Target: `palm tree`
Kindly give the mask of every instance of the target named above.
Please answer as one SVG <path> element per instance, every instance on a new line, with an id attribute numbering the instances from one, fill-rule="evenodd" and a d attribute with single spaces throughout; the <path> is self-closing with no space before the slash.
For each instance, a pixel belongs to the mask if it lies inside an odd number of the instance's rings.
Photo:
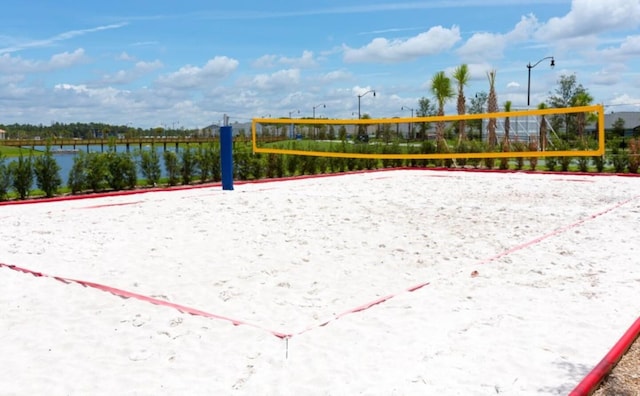
<path id="1" fill-rule="evenodd" d="M 459 115 L 464 115 L 466 112 L 466 99 L 464 93 L 464 87 L 468 84 L 469 78 L 469 73 L 467 64 L 462 64 L 454 70 L 453 74 L 453 78 L 456 80 L 458 92 L 457 93 L 457 111 Z M 459 120 L 458 124 L 459 142 L 466 139 L 466 125 L 465 120 Z"/>
<path id="2" fill-rule="evenodd" d="M 490 89 L 488 98 L 487 111 L 489 113 L 493 113 L 498 112 L 499 109 L 497 97 L 495 90 L 495 82 L 497 71 L 494 69 L 486 73 L 489 81 Z M 496 118 L 490 118 L 487 126 L 488 132 L 488 143 L 490 148 L 494 148 L 497 144 L 496 127 Z"/>
<path id="3" fill-rule="evenodd" d="M 504 134 L 502 142 L 502 151 L 505 152 L 511 151 L 510 148 L 510 140 L 509 136 L 510 128 L 510 118 L 506 115 L 504 122 Z M 509 158 L 504 157 L 500 159 L 500 169 L 509 169 Z M 506 101 L 504 105 L 504 112 L 511 112 L 511 101 Z"/>
<path id="4" fill-rule="evenodd" d="M 438 105 L 438 109 L 437 116 L 444 116 L 444 107 L 447 101 L 455 96 L 454 92 L 451 85 L 451 81 L 443 71 L 439 71 L 433 77 L 431 83 L 431 91 L 435 98 Z M 444 121 L 437 121 L 436 128 L 437 144 L 441 144 L 444 140 Z"/>
<path id="5" fill-rule="evenodd" d="M 581 106 L 587 106 L 592 104 L 593 98 L 587 91 L 579 91 L 572 99 L 572 106 L 576 107 Z M 581 142 L 584 142 L 584 130 L 586 122 L 586 113 L 579 113 L 576 115 L 577 127 L 577 132 Z"/>
<path id="6" fill-rule="evenodd" d="M 504 126 L 504 132 L 503 147 L 509 148 L 510 142 L 510 119 L 507 115 L 507 117 L 505 117 Z M 507 113 L 511 111 L 512 103 L 511 101 L 506 101 L 504 105 L 504 111 L 507 112 Z M 504 150 L 507 151 L 509 150 Z"/>
<path id="7" fill-rule="evenodd" d="M 541 117 L 541 121 L 539 131 L 539 146 L 541 151 L 545 151 L 546 150 L 547 142 L 547 123 L 546 118 L 544 114 L 542 114 Z M 537 108 L 541 110 L 547 109 L 549 107 L 543 102 L 539 104 Z"/>

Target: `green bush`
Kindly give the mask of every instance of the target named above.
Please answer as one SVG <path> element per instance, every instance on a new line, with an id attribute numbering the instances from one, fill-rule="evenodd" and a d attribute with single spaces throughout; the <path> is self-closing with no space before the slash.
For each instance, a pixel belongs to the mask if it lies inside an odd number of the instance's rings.
<path id="1" fill-rule="evenodd" d="M 172 151 L 166 151 L 163 153 L 163 157 L 168 179 L 168 183 L 170 186 L 174 186 L 178 184 L 179 180 L 180 172 L 180 167 L 177 154 Z"/>
<path id="2" fill-rule="evenodd" d="M 603 156 L 594 156 L 593 158 L 592 156 L 592 161 L 594 164 L 596 168 L 597 172 L 599 172 L 600 173 L 604 171 L 605 163 L 605 157 Z"/>
<path id="3" fill-rule="evenodd" d="M 569 170 L 571 163 L 573 160 L 573 158 L 569 156 L 563 156 L 558 159 L 558 162 L 559 160 L 561 170 L 565 172 Z M 568 142 L 564 141 L 563 141 L 558 144 L 556 149 L 560 151 L 567 151 L 571 149 L 571 148 Z"/>
<path id="4" fill-rule="evenodd" d="M 59 189 L 62 184 L 62 180 L 60 176 L 60 166 L 56 161 L 51 151 L 50 146 L 46 145 L 44 154 L 34 158 L 34 171 L 37 187 L 44 192 L 46 197 L 50 198 L 57 194 Z"/>
<path id="5" fill-rule="evenodd" d="M 93 152 L 87 154 L 85 166 L 86 183 L 87 187 L 95 192 L 102 191 L 108 186 L 109 168 L 109 162 L 106 154 Z"/>
<path id="6" fill-rule="evenodd" d="M 5 163 L 5 158 L 0 152 L 0 201 L 3 201 L 7 199 L 8 193 L 12 183 L 11 174 L 8 167 Z"/>
<path id="7" fill-rule="evenodd" d="M 628 156 L 625 152 L 621 152 L 618 147 L 613 147 L 611 154 L 611 164 L 613 165 L 615 173 L 623 173 L 628 164 Z"/>
<path id="8" fill-rule="evenodd" d="M 469 141 L 467 142 L 468 146 L 468 152 L 473 153 L 478 153 L 484 150 L 483 143 L 480 141 L 473 140 L 475 141 Z M 466 161 L 469 165 L 473 166 L 474 169 L 476 169 L 480 166 L 481 160 L 480 158 L 470 158 Z"/>
<path id="9" fill-rule="evenodd" d="M 161 175 L 161 170 L 160 157 L 156 149 L 153 147 L 149 150 L 142 150 L 138 152 L 139 160 L 139 167 L 142 175 L 146 180 L 146 184 L 149 186 L 156 186 L 160 179 Z"/>
<path id="10" fill-rule="evenodd" d="M 285 173 L 284 164 L 283 160 L 284 156 L 271 153 L 269 153 L 266 158 L 266 162 L 265 177 L 270 178 L 283 177 Z"/>
<path id="11" fill-rule="evenodd" d="M 33 171 L 32 158 L 30 157 L 25 158 L 21 153 L 17 160 L 10 163 L 9 168 L 11 175 L 12 186 L 18 195 L 20 199 L 24 199 L 29 196 L 30 190 L 33 183 Z"/>
<path id="12" fill-rule="evenodd" d="M 521 152 L 525 151 L 527 147 L 525 143 L 518 141 L 513 143 L 512 147 L 514 151 Z M 524 167 L 524 157 L 520 156 L 519 156 L 515 158 L 515 159 L 516 170 L 522 170 Z"/>
<path id="13" fill-rule="evenodd" d="M 137 183 L 136 164 L 132 157 L 129 153 L 118 153 L 114 151 L 109 151 L 106 155 L 105 153 L 108 169 L 108 173 L 106 177 L 107 183 L 110 188 L 117 191 L 122 190 L 125 188 L 134 188 Z"/>
<path id="14" fill-rule="evenodd" d="M 220 162 L 220 151 L 219 146 L 213 143 L 211 143 L 206 146 L 200 147 L 196 154 L 197 167 L 199 168 L 201 182 L 203 183 L 209 180 L 220 181 L 221 177 Z"/>
<path id="15" fill-rule="evenodd" d="M 545 165 L 548 171 L 554 171 L 558 163 L 558 161 L 557 157 L 546 157 L 545 160 Z"/>
<path id="16" fill-rule="evenodd" d="M 193 150 L 189 147 L 185 147 L 180 153 L 179 160 L 179 164 L 181 179 L 183 185 L 189 185 L 193 179 L 194 175 L 197 171 L 197 157 Z"/>
<path id="17" fill-rule="evenodd" d="M 86 155 L 82 150 L 73 158 L 73 164 L 68 176 L 68 186 L 72 194 L 76 194 L 83 191 L 87 188 L 86 165 Z"/>

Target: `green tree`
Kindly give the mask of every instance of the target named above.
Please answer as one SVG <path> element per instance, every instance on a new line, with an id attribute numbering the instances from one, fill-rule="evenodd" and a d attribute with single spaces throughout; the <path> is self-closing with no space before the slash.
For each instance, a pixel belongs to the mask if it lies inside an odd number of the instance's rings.
<path id="1" fill-rule="evenodd" d="M 430 98 L 422 97 L 418 102 L 418 108 L 415 116 L 422 117 L 426 117 L 435 116 L 437 112 L 435 104 L 431 102 Z M 419 125 L 419 132 L 422 140 L 425 140 L 428 131 L 430 127 L 430 123 L 426 122 L 421 122 Z"/>
<path id="2" fill-rule="evenodd" d="M 581 106 L 587 106 L 591 105 L 593 101 L 593 97 L 585 90 L 576 93 L 572 100 L 572 106 L 578 107 Z M 584 130 L 586 125 L 588 113 L 581 112 L 576 114 L 576 126 L 578 135 L 580 142 L 584 143 Z"/>
<path id="3" fill-rule="evenodd" d="M 497 74 L 495 69 L 488 72 L 487 75 L 489 82 L 490 89 L 488 97 L 487 110 L 488 113 L 493 113 L 498 112 L 499 109 L 497 95 L 495 89 L 496 74 Z M 490 148 L 494 148 L 497 144 L 496 127 L 496 118 L 490 118 L 488 122 L 488 143 Z"/>
<path id="4" fill-rule="evenodd" d="M 625 128 L 625 122 L 623 118 L 618 118 L 613 122 L 612 127 L 612 131 L 614 135 L 620 137 L 624 136 Z"/>
<path id="5" fill-rule="evenodd" d="M 456 81 L 457 89 L 457 109 L 458 115 L 464 115 L 466 112 L 466 99 L 464 93 L 464 87 L 468 85 L 469 80 L 470 76 L 467 64 L 462 64 L 455 69 L 453 73 L 453 77 Z M 466 125 L 465 120 L 458 120 L 458 132 L 459 142 L 466 140 Z"/>
<path id="6" fill-rule="evenodd" d="M 485 92 L 477 92 L 471 100 L 469 111 L 470 114 L 481 114 L 485 113 L 486 106 L 488 98 L 488 94 Z M 479 139 L 482 140 L 482 119 L 474 119 L 467 122 L 472 131 L 477 129 Z"/>
<path id="7" fill-rule="evenodd" d="M 587 93 L 587 90 L 580 84 L 577 81 L 576 74 L 570 75 L 562 75 L 557 82 L 558 86 L 555 90 L 555 95 L 550 96 L 547 101 L 547 102 L 551 108 L 565 108 L 574 106 L 576 102 L 576 97 L 582 93 Z M 562 130 L 566 133 L 577 130 L 576 125 L 576 114 L 567 113 L 563 115 L 554 115 L 551 119 L 551 124 L 554 130 L 558 131 Z"/>

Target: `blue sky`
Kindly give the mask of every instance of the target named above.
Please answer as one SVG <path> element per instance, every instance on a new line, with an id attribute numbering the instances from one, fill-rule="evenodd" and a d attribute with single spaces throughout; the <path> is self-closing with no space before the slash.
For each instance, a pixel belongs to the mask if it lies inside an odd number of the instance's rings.
<path id="1" fill-rule="evenodd" d="M 469 65 L 472 79 L 465 90 L 468 98 L 480 91 L 488 91 L 487 71 L 497 70 L 496 86 L 499 104 L 511 100 L 513 108 L 527 108 L 528 65 L 552 55 L 557 65 L 552 69 L 546 59 L 531 69 L 531 103 L 533 108 L 555 90 L 559 76 L 573 74 L 608 111 L 640 111 L 640 0 L 439 0 L 414 2 L 330 0 L 322 2 L 241 0 L 221 2 L 199 0 L 171 1 L 82 1 L 8 0 L 3 3 L 3 22 L 0 26 L 0 124 L 24 123 L 49 125 L 53 122 L 101 122 L 139 127 L 197 128 L 220 122 L 226 113 L 231 121 L 245 122 L 254 117 L 311 117 L 315 108 L 316 117 L 357 118 L 358 96 L 370 90 L 376 90 L 361 97 L 361 111 L 375 118 L 411 115 L 405 108 L 417 108 L 420 97 L 432 98 L 429 82 L 436 71 L 450 72 L 464 62 Z M 446 112 L 455 113 L 455 101 L 450 102 Z"/>

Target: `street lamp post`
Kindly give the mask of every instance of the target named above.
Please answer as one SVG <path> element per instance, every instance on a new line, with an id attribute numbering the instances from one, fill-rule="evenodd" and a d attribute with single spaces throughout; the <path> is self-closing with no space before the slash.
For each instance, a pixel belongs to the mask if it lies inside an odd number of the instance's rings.
<path id="1" fill-rule="evenodd" d="M 361 110 L 360 112 L 361 106 L 361 98 L 369 93 L 373 93 L 374 98 L 376 94 L 375 91 L 376 90 L 370 90 L 360 95 L 357 95 L 358 99 L 358 119 L 362 118 L 361 117 Z"/>
<path id="2" fill-rule="evenodd" d="M 293 122 L 291 122 L 290 127 L 290 137 L 292 140 L 295 136 L 294 135 L 294 126 Z M 292 119 L 292 114 L 295 113 L 300 113 L 300 111 L 299 109 L 294 111 L 289 111 L 289 118 Z"/>
<path id="3" fill-rule="evenodd" d="M 411 112 L 411 116 L 413 119 L 414 115 L 414 109 L 406 106 L 402 106 L 401 109 L 402 110 L 410 110 Z M 412 137 L 412 123 L 413 122 L 409 123 L 409 137 Z"/>
<path id="4" fill-rule="evenodd" d="M 318 104 L 320 105 L 313 106 L 313 119 L 315 119 L 315 112 L 316 108 L 323 107 L 321 108 L 326 108 L 326 105 L 324 104 Z"/>
<path id="5" fill-rule="evenodd" d="M 326 108 L 326 105 L 324 104 L 318 104 L 320 105 L 313 106 L 313 119 L 315 119 L 315 112 L 316 108 L 318 108 L 322 106 L 322 108 Z M 314 136 L 316 139 L 318 134 L 317 131 L 317 125 L 314 124 Z"/>
<path id="6" fill-rule="evenodd" d="M 553 67 L 555 66 L 555 61 L 553 56 L 548 56 L 550 57 L 545 57 L 541 59 L 534 64 L 532 65 L 531 63 L 527 64 L 528 72 L 528 81 L 527 102 L 527 107 L 529 107 L 530 103 L 530 95 L 531 75 L 531 69 L 537 66 L 542 61 L 547 59 L 551 59 L 550 66 Z"/>

